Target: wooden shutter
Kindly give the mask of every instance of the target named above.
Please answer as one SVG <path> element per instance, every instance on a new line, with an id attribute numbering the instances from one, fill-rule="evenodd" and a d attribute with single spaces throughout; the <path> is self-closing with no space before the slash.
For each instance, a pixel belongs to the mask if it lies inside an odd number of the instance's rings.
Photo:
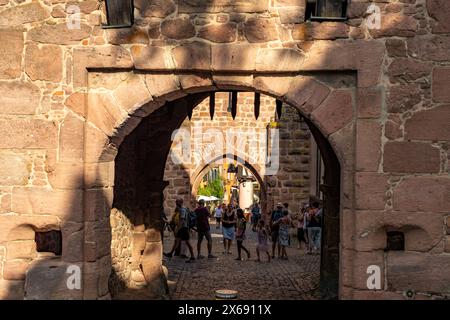
<path id="1" fill-rule="evenodd" d="M 108 26 L 113 27 L 120 27 L 131 26 L 133 23 L 133 16 L 134 16 L 132 0 L 106 0 L 106 8 L 107 12 Z"/>
<path id="2" fill-rule="evenodd" d="M 317 0 L 317 16 L 320 17 L 338 18 L 345 17 L 346 5 L 346 1 L 344 0 Z"/>

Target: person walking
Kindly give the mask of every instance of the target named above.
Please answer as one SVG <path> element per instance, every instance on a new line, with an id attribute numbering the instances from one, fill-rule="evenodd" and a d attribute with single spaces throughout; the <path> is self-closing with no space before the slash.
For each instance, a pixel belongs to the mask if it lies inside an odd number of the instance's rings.
<path id="1" fill-rule="evenodd" d="M 283 217 L 283 204 L 278 202 L 276 210 L 273 211 L 271 216 L 270 225 L 271 234 L 272 246 L 272 258 L 275 258 L 275 247 L 277 246 L 278 253 L 278 257 L 280 257 L 280 246 L 278 241 L 279 231 L 279 224 L 275 223 L 278 221 Z"/>
<path id="2" fill-rule="evenodd" d="M 303 224 L 304 233 L 306 241 L 307 246 L 307 250 L 309 250 L 309 243 L 310 245 L 308 233 L 309 213 L 309 204 L 305 204 L 304 207 L 304 226 Z"/>
<path id="3" fill-rule="evenodd" d="M 210 227 L 209 222 L 210 212 L 206 206 L 205 208 L 205 202 L 202 198 L 198 203 L 198 207 L 194 211 L 196 218 L 198 238 L 197 245 L 197 259 L 201 259 L 205 257 L 201 255 L 201 245 L 204 237 L 207 239 L 208 258 L 216 258 L 212 254 L 212 239 L 210 231 Z"/>
<path id="4" fill-rule="evenodd" d="M 257 229 L 257 244 L 256 249 L 257 257 L 257 261 L 260 262 L 260 254 L 265 252 L 266 253 L 268 258 L 268 262 L 272 261 L 271 260 L 269 249 L 268 240 L 269 234 L 267 230 L 265 225 L 265 221 L 262 219 L 258 221 Z"/>
<path id="5" fill-rule="evenodd" d="M 231 254 L 230 250 L 232 241 L 234 239 L 235 233 L 236 218 L 234 208 L 230 205 L 229 205 L 223 216 L 222 223 L 222 229 L 224 241 L 224 254 Z"/>
<path id="6" fill-rule="evenodd" d="M 282 212 L 283 210 L 283 216 L 287 215 L 291 220 L 290 220 L 292 223 L 292 218 L 291 211 L 289 209 L 289 203 L 285 203 L 287 202 L 283 203 L 283 207 Z M 290 246 L 291 244 L 290 229 L 293 225 L 292 224 L 289 228 L 288 234 L 288 245 Z"/>
<path id="7" fill-rule="evenodd" d="M 287 252 L 286 248 L 289 246 L 289 231 L 291 224 L 291 220 L 289 216 L 289 212 L 287 210 L 283 210 L 283 217 L 281 218 L 277 221 L 274 223 L 279 225 L 279 233 L 278 240 L 279 244 L 281 247 L 281 257 L 279 258 L 286 260 L 288 259 Z"/>
<path id="8" fill-rule="evenodd" d="M 167 228 L 170 232 L 170 222 L 168 219 L 165 211 L 163 207 L 160 214 L 161 226 L 160 232 L 161 236 L 161 242 L 164 243 L 164 232 Z"/>
<path id="9" fill-rule="evenodd" d="M 242 260 L 241 255 L 241 251 L 243 250 L 247 253 L 247 258 L 250 259 L 250 252 L 244 247 L 243 242 L 246 239 L 245 234 L 247 221 L 246 221 L 243 210 L 239 208 L 236 212 L 237 212 L 236 233 L 236 240 L 237 244 L 238 256 L 235 260 Z"/>
<path id="10" fill-rule="evenodd" d="M 195 260 L 194 254 L 192 246 L 189 241 L 190 236 L 189 235 L 189 221 L 188 212 L 187 208 L 183 207 L 183 199 L 179 197 L 176 201 L 175 215 L 178 215 L 178 218 L 174 219 L 174 225 L 175 241 L 172 248 L 170 252 L 163 254 L 170 259 L 173 255 L 173 254 L 180 246 L 183 241 L 188 248 L 191 256 L 190 259 L 187 259 L 186 262 L 190 262 Z"/>
<path id="11" fill-rule="evenodd" d="M 308 254 L 320 254 L 321 238 L 321 211 L 319 211 L 319 202 L 314 202 L 310 208 L 308 216 L 308 228 L 309 250 Z"/>
<path id="12" fill-rule="evenodd" d="M 302 208 L 300 213 L 298 217 L 297 218 L 297 230 L 298 248 L 296 249 L 301 249 L 302 245 L 302 241 L 305 245 L 305 252 L 307 249 L 307 241 L 305 237 L 305 230 L 304 226 L 306 222 L 306 215 L 305 217 L 306 209 L 304 208 Z"/>
<path id="13" fill-rule="evenodd" d="M 283 211 L 287 211 L 290 218 L 291 218 L 291 213 L 289 209 L 289 203 L 283 203 Z"/>
<path id="14" fill-rule="evenodd" d="M 256 202 L 253 207 L 251 211 L 251 219 L 252 229 L 255 233 L 256 232 L 256 228 L 259 220 L 260 220 L 261 216 L 261 210 L 258 203 Z"/>
<path id="15" fill-rule="evenodd" d="M 220 206 L 219 206 L 215 209 L 214 216 L 216 220 L 216 229 L 220 229 L 220 226 L 223 213 L 224 204 Z"/>

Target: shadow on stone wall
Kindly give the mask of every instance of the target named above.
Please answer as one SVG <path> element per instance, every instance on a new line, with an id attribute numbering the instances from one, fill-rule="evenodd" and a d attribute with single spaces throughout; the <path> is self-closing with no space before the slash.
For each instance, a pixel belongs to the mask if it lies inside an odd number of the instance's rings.
<path id="1" fill-rule="evenodd" d="M 205 94 L 200 94 L 167 103 L 142 121 L 137 128 L 126 137 L 119 148 L 115 164 L 115 182 L 113 208 L 113 216 L 123 216 L 129 223 L 128 228 L 125 224 L 115 223 L 122 219 L 113 219 L 115 225 L 113 229 L 113 243 L 116 241 L 120 250 L 127 245 L 122 245 L 124 235 L 129 238 L 131 245 L 131 251 L 124 255 L 119 252 L 114 252 L 115 249 L 113 245 L 113 264 L 115 268 L 115 273 L 111 279 L 110 286 L 112 292 L 117 292 L 116 298 L 155 298 L 167 296 L 167 284 L 164 270 L 161 264 L 162 258 L 162 241 L 160 229 L 164 226 L 160 216 L 163 209 L 163 191 L 167 184 L 163 179 L 164 169 L 171 145 L 172 132 L 178 128 L 193 108 L 205 98 Z M 122 287 L 125 291 L 119 292 Z M 118 234 L 116 239 L 115 230 Z"/>
<path id="2" fill-rule="evenodd" d="M 78 285 L 84 288 L 84 283 L 95 277 L 107 279 L 107 275 L 98 274 L 86 264 L 81 263 L 85 257 L 83 250 L 85 226 L 83 222 L 83 178 L 75 175 L 64 176 L 64 180 L 54 181 L 54 190 L 17 188 L 13 192 L 16 199 L 13 204 L 13 211 L 26 215 L 10 216 L 11 224 L 15 225 L 7 235 L 7 260 L 3 265 L 5 279 L 1 282 L 8 282 L 3 299 L 18 299 L 37 300 L 60 299 L 82 299 L 88 297 L 87 292 L 77 289 Z M 62 249 L 60 253 L 44 252 L 37 252 L 35 239 L 37 232 L 47 232 L 50 231 L 60 231 L 62 236 L 62 243 L 50 243 L 57 241 L 58 237 L 51 239 L 46 244 L 47 250 Z M 64 189 L 63 185 L 74 186 L 74 190 Z M 103 286 L 103 295 L 107 295 L 107 287 Z M 103 263 L 109 263 L 108 257 L 104 256 Z M 69 277 L 76 272 L 78 275 L 77 279 Z"/>

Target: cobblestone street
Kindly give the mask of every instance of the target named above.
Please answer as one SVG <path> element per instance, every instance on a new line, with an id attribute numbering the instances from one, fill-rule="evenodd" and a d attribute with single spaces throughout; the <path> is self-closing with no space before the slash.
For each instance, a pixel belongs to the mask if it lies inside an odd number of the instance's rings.
<path id="1" fill-rule="evenodd" d="M 272 300 L 282 300 L 301 299 L 308 300 L 320 298 L 318 287 L 319 281 L 319 272 L 320 260 L 319 256 L 305 255 L 303 250 L 297 250 L 297 240 L 291 234 L 291 245 L 288 249 L 288 260 L 273 259 L 269 264 L 266 256 L 262 256 L 262 262 L 256 262 L 256 234 L 248 227 L 246 234 L 248 239 L 244 243 L 252 255 L 248 261 L 244 251 L 242 255 L 243 261 L 236 261 L 237 253 L 236 242 L 232 244 L 232 254 L 224 255 L 221 230 L 217 229 L 215 225 L 211 223 L 211 228 L 213 240 L 213 254 L 217 257 L 213 259 L 206 258 L 190 263 L 185 263 L 185 260 L 179 257 L 168 258 L 164 257 L 163 264 L 169 269 L 169 283 L 171 298 L 176 300 L 193 299 L 205 300 L 214 299 L 215 290 L 222 289 L 238 290 L 238 299 L 255 300 L 265 299 Z M 164 252 L 169 252 L 173 243 L 173 236 L 166 231 L 164 239 Z M 192 232 L 190 241 L 196 254 L 197 233 Z M 202 244 L 202 254 L 207 257 L 206 239 Z"/>

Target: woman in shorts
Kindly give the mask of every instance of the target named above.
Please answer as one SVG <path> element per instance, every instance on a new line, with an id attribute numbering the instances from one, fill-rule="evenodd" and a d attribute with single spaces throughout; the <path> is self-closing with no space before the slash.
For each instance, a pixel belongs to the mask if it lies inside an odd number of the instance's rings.
<path id="1" fill-rule="evenodd" d="M 224 254 L 231 254 L 231 249 L 230 251 L 232 240 L 234 240 L 235 235 L 236 219 L 235 209 L 230 205 L 229 205 L 222 218 L 222 229 L 224 241 Z"/>

